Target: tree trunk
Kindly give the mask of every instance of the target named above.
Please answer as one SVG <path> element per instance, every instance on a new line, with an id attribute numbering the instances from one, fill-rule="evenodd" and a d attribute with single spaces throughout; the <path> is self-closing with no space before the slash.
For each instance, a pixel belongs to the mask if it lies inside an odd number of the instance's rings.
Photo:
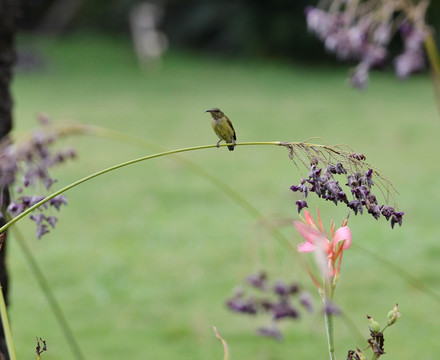
<path id="1" fill-rule="evenodd" d="M 17 16 L 18 0 L 0 0 L 0 142 L 7 137 L 12 127 L 12 107 L 13 105 L 10 86 L 12 77 L 12 72 L 15 59 L 14 37 L 16 30 L 16 22 Z M 6 237 L 0 252 L 0 282 L 6 303 L 8 303 L 8 276 L 6 264 Z M 3 328 L 0 324 L 0 359 L 9 359 Z M 0 200 L 0 207 L 4 212 L 9 202 L 9 189 L 0 184 L 0 189 L 1 193 Z M 5 220 L 3 216 L 0 219 L 0 226 L 5 225 Z"/>

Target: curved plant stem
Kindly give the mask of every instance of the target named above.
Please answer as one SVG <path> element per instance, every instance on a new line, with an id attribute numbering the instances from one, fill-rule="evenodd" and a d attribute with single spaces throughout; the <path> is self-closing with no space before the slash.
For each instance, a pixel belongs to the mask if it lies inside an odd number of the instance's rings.
<path id="1" fill-rule="evenodd" d="M 14 346 L 13 344 L 13 340 L 10 328 L 7 312 L 5 301 L 3 294 L 2 288 L 0 286 L 0 311 L 1 319 L 5 335 L 7 346 L 9 357 L 10 360 L 15 360 L 17 359 Z"/>
<path id="2" fill-rule="evenodd" d="M 298 258 L 296 249 L 293 248 L 291 244 L 283 234 L 279 231 L 277 227 L 272 224 L 270 220 L 263 215 L 252 203 L 240 194 L 232 187 L 216 176 L 210 173 L 202 167 L 192 161 L 180 156 L 176 155 L 174 157 L 191 171 L 200 176 L 216 187 L 250 215 L 257 222 L 261 223 L 271 236 L 272 236 L 296 258 Z M 165 151 L 162 147 L 139 137 L 125 133 L 101 127 L 87 125 L 89 133 L 99 136 L 129 143 L 140 146 L 143 148 L 152 149 L 159 151 Z"/>
<path id="3" fill-rule="evenodd" d="M 43 205 L 52 199 L 69 190 L 77 186 L 94 178 L 130 165 L 155 158 L 179 153 L 192 151 L 213 148 L 217 145 L 202 145 L 204 146 L 199 146 L 177 149 L 158 153 L 142 157 L 124 162 L 96 172 L 78 180 L 68 185 L 49 195 L 45 198 L 18 215 L 0 228 L 0 233 L 4 232 L 9 227 L 29 214 L 34 210 Z M 248 142 L 244 143 L 237 143 L 236 146 L 257 145 L 272 145 L 279 146 L 283 143 L 277 142 Z M 222 147 L 229 145 L 227 144 L 222 144 Z"/>

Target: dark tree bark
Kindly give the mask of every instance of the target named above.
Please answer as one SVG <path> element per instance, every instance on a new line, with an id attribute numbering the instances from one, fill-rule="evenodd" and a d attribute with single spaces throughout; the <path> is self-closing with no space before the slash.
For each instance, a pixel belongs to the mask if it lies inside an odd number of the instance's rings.
<path id="1" fill-rule="evenodd" d="M 0 141 L 4 140 L 8 135 L 12 127 L 12 110 L 13 104 L 10 85 L 12 77 L 13 67 L 15 60 L 15 54 L 14 37 L 16 30 L 16 25 L 18 4 L 18 0 L 0 0 Z M 0 253 L 0 282 L 6 303 L 8 303 L 8 274 L 6 264 L 6 235 Z M 0 326 L 0 359 L 9 359 L 3 328 L 4 327 Z M 0 206 L 3 211 L 7 206 L 9 202 L 9 190 L 3 186 L 1 187 Z M 4 216 L 0 220 L 0 226 L 5 224 Z"/>

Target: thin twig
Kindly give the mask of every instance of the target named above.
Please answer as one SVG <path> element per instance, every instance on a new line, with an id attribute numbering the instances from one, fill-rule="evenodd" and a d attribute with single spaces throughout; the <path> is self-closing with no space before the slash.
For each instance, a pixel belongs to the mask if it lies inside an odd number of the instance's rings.
<path id="1" fill-rule="evenodd" d="M 227 343 L 220 335 L 216 327 L 214 326 L 212 327 L 214 331 L 216 336 L 222 343 L 224 351 L 224 360 L 228 360 L 229 358 L 229 349 Z"/>

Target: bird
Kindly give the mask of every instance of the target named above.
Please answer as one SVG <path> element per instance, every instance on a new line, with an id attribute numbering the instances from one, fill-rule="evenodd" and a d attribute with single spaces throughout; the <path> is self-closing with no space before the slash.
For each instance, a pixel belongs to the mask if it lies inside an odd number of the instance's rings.
<path id="1" fill-rule="evenodd" d="M 212 127 L 214 131 L 219 138 L 220 139 L 217 143 L 217 147 L 219 147 L 221 141 L 223 140 L 227 143 L 231 143 L 234 145 L 228 145 L 229 151 L 233 151 L 236 144 L 236 134 L 232 124 L 228 117 L 218 108 L 214 108 L 205 111 L 210 113 L 212 117 L 211 122 Z"/>

